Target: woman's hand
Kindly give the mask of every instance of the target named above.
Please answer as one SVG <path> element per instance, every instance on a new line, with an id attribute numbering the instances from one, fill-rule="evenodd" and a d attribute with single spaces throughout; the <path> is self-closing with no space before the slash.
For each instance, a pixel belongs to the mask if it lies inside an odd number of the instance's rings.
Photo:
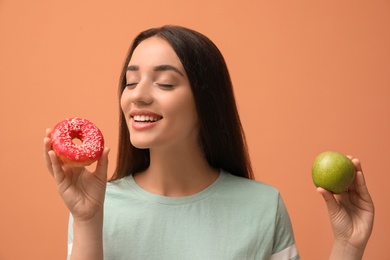
<path id="1" fill-rule="evenodd" d="M 355 166 L 356 172 L 356 176 L 354 181 L 346 192 L 336 195 L 322 188 L 317 188 L 317 190 L 323 197 L 326 203 L 330 220 L 335 238 L 334 246 L 331 255 L 330 259 L 361 259 L 372 231 L 374 218 L 374 205 L 366 185 L 361 165 L 359 159 L 348 156 L 351 159 Z"/>
<path id="2" fill-rule="evenodd" d="M 107 178 L 108 156 L 109 149 L 105 148 L 101 157 L 98 161 L 94 172 L 89 171 L 83 167 L 70 167 L 69 165 L 63 164 L 51 147 L 50 135 L 51 129 L 47 129 L 45 138 L 44 139 L 44 156 L 47 167 L 54 179 L 59 193 L 75 220 L 83 221 L 87 221 L 93 218 L 98 213 L 102 213 L 106 187 Z"/>

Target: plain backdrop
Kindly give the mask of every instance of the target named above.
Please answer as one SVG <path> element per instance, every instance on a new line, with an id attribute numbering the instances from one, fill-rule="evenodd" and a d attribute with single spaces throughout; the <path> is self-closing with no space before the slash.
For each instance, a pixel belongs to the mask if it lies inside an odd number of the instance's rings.
<path id="1" fill-rule="evenodd" d="M 175 24 L 189 27 L 205 34 L 215 42 L 225 56 L 230 72 L 257 179 L 277 187 L 285 200 L 293 223 L 296 240 L 302 259 L 327 259 L 332 245 L 332 235 L 324 202 L 317 193 L 311 179 L 311 165 L 316 155 L 327 149 L 356 156 L 361 160 L 368 185 L 376 206 L 375 226 L 364 259 L 389 260 L 388 244 L 390 211 L 389 205 L 390 99 L 390 1 L 357 1 L 263 0 L 241 1 L 209 0 L 185 1 L 174 0 L 158 1 L 100 0 L 66 1 L 44 0 L 0 0 L 0 142 L 1 146 L 0 167 L 0 260 L 29 259 L 64 259 L 66 255 L 68 212 L 58 195 L 53 181 L 44 164 L 42 143 L 46 128 L 67 117 L 78 116 L 88 118 L 100 127 L 110 148 L 110 175 L 114 168 L 117 144 L 118 100 L 117 89 L 120 70 L 130 42 L 141 30 L 167 24 Z"/>

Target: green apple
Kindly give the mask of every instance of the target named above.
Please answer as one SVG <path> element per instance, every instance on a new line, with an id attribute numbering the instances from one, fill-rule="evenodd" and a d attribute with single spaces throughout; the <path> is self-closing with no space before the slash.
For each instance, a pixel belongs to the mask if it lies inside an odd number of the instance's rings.
<path id="1" fill-rule="evenodd" d="M 316 187 L 321 187 L 334 193 L 338 194 L 346 191 L 353 181 L 355 177 L 355 166 L 349 158 L 342 154 L 335 152 L 330 151 L 326 151 L 318 155 L 315 159 L 312 168 L 312 178 L 314 183 Z"/>

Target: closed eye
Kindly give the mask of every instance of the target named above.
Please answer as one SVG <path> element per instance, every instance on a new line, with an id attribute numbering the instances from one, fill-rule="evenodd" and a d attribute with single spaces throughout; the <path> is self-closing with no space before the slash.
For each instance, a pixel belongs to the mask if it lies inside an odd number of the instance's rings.
<path id="1" fill-rule="evenodd" d="M 134 87 L 139 83 L 128 83 L 127 82 L 126 87 L 130 87 L 130 88 Z"/>
<path id="2" fill-rule="evenodd" d="M 168 84 L 160 83 L 156 83 L 159 87 L 169 89 L 171 89 L 175 86 L 172 84 Z"/>

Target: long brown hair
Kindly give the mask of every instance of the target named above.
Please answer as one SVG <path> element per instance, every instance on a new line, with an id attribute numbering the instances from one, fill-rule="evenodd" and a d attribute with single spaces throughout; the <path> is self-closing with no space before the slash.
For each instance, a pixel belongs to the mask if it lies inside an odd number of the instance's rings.
<path id="1" fill-rule="evenodd" d="M 165 26 L 158 28 L 154 28 L 141 32 L 134 40 L 128 52 L 120 77 L 119 92 L 119 100 L 126 85 L 126 72 L 128 64 L 136 47 L 145 39 L 155 36 L 166 40 L 171 46 L 180 60 L 187 74 L 195 100 L 200 126 L 200 142 L 209 165 L 215 168 L 222 169 L 232 174 L 250 179 L 254 178 L 247 148 L 245 137 L 237 109 L 230 77 L 224 58 L 214 43 L 204 35 L 190 29 L 178 26 Z M 133 146 L 130 141 L 129 131 L 124 115 L 120 111 L 119 128 L 119 139 L 116 169 L 112 178 L 114 180 L 148 169 L 150 162 L 149 149 L 140 149 Z"/>

